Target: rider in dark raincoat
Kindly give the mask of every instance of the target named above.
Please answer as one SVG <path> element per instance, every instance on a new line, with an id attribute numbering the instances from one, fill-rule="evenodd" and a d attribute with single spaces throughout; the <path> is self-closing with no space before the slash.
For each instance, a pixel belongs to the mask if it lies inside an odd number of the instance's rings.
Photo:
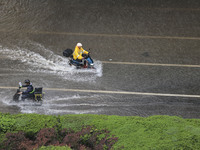
<path id="1" fill-rule="evenodd" d="M 20 87 L 27 87 L 27 90 L 23 92 L 18 93 L 21 94 L 22 94 L 22 100 L 24 100 L 28 98 L 33 98 L 34 94 L 34 88 L 30 82 L 30 81 L 28 78 L 26 81 L 25 79 L 25 84 L 27 85 L 23 85 Z"/>

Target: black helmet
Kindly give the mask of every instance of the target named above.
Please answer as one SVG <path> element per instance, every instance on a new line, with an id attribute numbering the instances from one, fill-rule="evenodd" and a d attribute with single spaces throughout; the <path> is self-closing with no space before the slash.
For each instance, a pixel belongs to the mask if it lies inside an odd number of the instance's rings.
<path id="1" fill-rule="evenodd" d="M 23 82 L 28 83 L 30 83 L 30 81 L 31 80 L 27 79 Z"/>

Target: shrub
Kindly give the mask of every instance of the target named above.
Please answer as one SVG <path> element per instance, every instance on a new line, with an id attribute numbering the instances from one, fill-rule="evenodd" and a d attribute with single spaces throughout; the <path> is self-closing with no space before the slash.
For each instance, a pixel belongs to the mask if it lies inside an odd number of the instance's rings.
<path id="1" fill-rule="evenodd" d="M 71 150 L 71 148 L 67 146 L 43 146 L 38 149 L 39 150 Z"/>
<path id="2" fill-rule="evenodd" d="M 3 149 L 10 149 L 19 150 L 23 149 L 30 150 L 45 146 L 65 146 L 67 145 L 73 149 L 86 150 L 84 149 L 90 150 L 94 149 L 98 150 L 107 149 L 109 150 L 118 139 L 119 138 L 113 137 L 109 137 L 109 132 L 106 130 L 98 130 L 93 127 L 89 126 L 85 127 L 83 127 L 81 131 L 75 132 L 73 130 L 69 129 L 64 129 L 60 131 L 57 131 L 53 128 L 45 128 L 40 130 L 34 138 L 32 137 L 30 138 L 26 133 L 21 131 L 17 133 L 7 133 L 6 136 L 6 140 L 0 146 Z"/>
<path id="3" fill-rule="evenodd" d="M 36 144 L 37 142 L 38 147 L 52 145 L 59 145 L 59 142 L 57 138 L 57 134 L 54 128 L 47 128 L 40 130 L 40 131 L 37 135 L 37 137 L 35 141 Z"/>
<path id="4" fill-rule="evenodd" d="M 16 150 L 14 149 L 19 150 L 24 149 L 29 150 L 33 150 L 31 149 L 35 148 L 33 144 L 33 142 L 26 138 L 25 133 L 23 132 L 20 132 L 16 133 L 7 133 L 6 136 L 7 140 L 4 141 L 2 145 L 0 145 L 1 149 L 2 149 L 8 150 L 6 149 Z"/>
<path id="5" fill-rule="evenodd" d="M 0 118 L 0 133 L 6 133 L 8 131 L 13 131 L 16 130 L 12 127 L 14 127 L 16 122 L 15 119 L 14 119 L 8 114 L 2 115 L 1 113 Z"/>
<path id="6" fill-rule="evenodd" d="M 53 128 L 57 130 L 60 130 L 61 127 L 59 122 L 58 119 L 60 117 L 54 116 L 41 115 L 35 114 L 19 114 L 15 116 L 16 124 L 15 123 L 16 129 L 16 131 L 23 131 L 21 130 L 28 132 L 35 134 L 39 131 L 44 128 Z"/>

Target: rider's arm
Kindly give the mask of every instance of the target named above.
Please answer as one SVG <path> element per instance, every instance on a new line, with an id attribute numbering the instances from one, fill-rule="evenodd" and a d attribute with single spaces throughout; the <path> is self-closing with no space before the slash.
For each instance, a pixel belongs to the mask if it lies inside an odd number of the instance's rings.
<path id="1" fill-rule="evenodd" d="M 87 56 L 89 52 L 85 50 L 82 48 L 83 52 L 83 54 L 87 54 Z"/>
<path id="2" fill-rule="evenodd" d="M 28 85 L 23 85 L 20 87 L 28 87 Z"/>
<path id="3" fill-rule="evenodd" d="M 30 94 L 28 93 L 32 92 L 32 90 L 33 90 L 31 86 L 28 86 L 26 91 L 22 92 L 22 94 Z"/>
<path id="4" fill-rule="evenodd" d="M 19 88 L 26 87 L 29 85 L 22 85 L 21 81 L 20 83 L 19 81 Z"/>

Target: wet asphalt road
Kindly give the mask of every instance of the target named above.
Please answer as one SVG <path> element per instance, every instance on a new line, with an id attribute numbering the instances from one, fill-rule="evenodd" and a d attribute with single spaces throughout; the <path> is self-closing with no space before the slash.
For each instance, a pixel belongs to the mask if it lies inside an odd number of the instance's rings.
<path id="1" fill-rule="evenodd" d="M 187 118 L 200 118 L 200 98 L 193 98 L 187 97 L 144 95 L 143 93 L 156 93 L 190 95 L 200 95 L 199 84 L 200 69 L 199 65 L 200 53 L 200 3 L 198 0 L 190 2 L 185 0 L 181 1 L 166 1 L 158 0 L 153 2 L 145 1 L 128 0 L 108 1 L 104 0 L 98 1 L 87 0 L 83 1 L 73 0 L 75 1 L 62 0 L 57 2 L 52 0 L 42 1 L 9 1 L 3 0 L 0 4 L 1 9 L 0 28 L 1 35 L 0 38 L 0 76 L 0 87 L 14 87 L 18 82 L 28 78 L 36 85 L 42 86 L 47 88 L 85 89 L 92 90 L 141 92 L 140 95 L 111 94 L 104 94 L 80 92 L 46 91 L 46 100 L 43 106 L 39 107 L 30 106 L 26 104 L 21 105 L 8 102 L 15 90 L 1 89 L 1 112 L 21 113 L 63 114 L 73 114 L 86 113 L 116 115 L 135 115 L 139 116 L 162 115 L 175 115 Z M 94 59 L 102 62 L 102 75 L 96 76 L 89 73 L 79 72 L 71 76 L 67 74 L 68 78 L 61 76 L 57 76 L 60 72 L 53 73 L 46 70 L 42 72 L 37 70 L 50 67 L 49 63 L 42 66 L 33 66 L 21 60 L 33 56 L 32 64 L 37 59 L 42 59 L 39 61 L 57 60 L 50 58 L 54 55 L 62 56 L 62 51 L 67 48 L 73 48 L 77 42 L 83 43 L 85 49 L 91 48 L 91 52 Z M 177 64 L 182 66 L 149 65 L 129 64 L 122 63 L 127 62 L 161 64 Z M 113 64 L 106 62 L 112 59 L 112 62 L 120 62 L 123 64 Z M 45 58 L 44 60 L 33 54 L 39 54 Z M 185 65 L 196 65 L 196 67 L 184 66 Z M 9 57 L 10 55 L 19 57 Z"/>

